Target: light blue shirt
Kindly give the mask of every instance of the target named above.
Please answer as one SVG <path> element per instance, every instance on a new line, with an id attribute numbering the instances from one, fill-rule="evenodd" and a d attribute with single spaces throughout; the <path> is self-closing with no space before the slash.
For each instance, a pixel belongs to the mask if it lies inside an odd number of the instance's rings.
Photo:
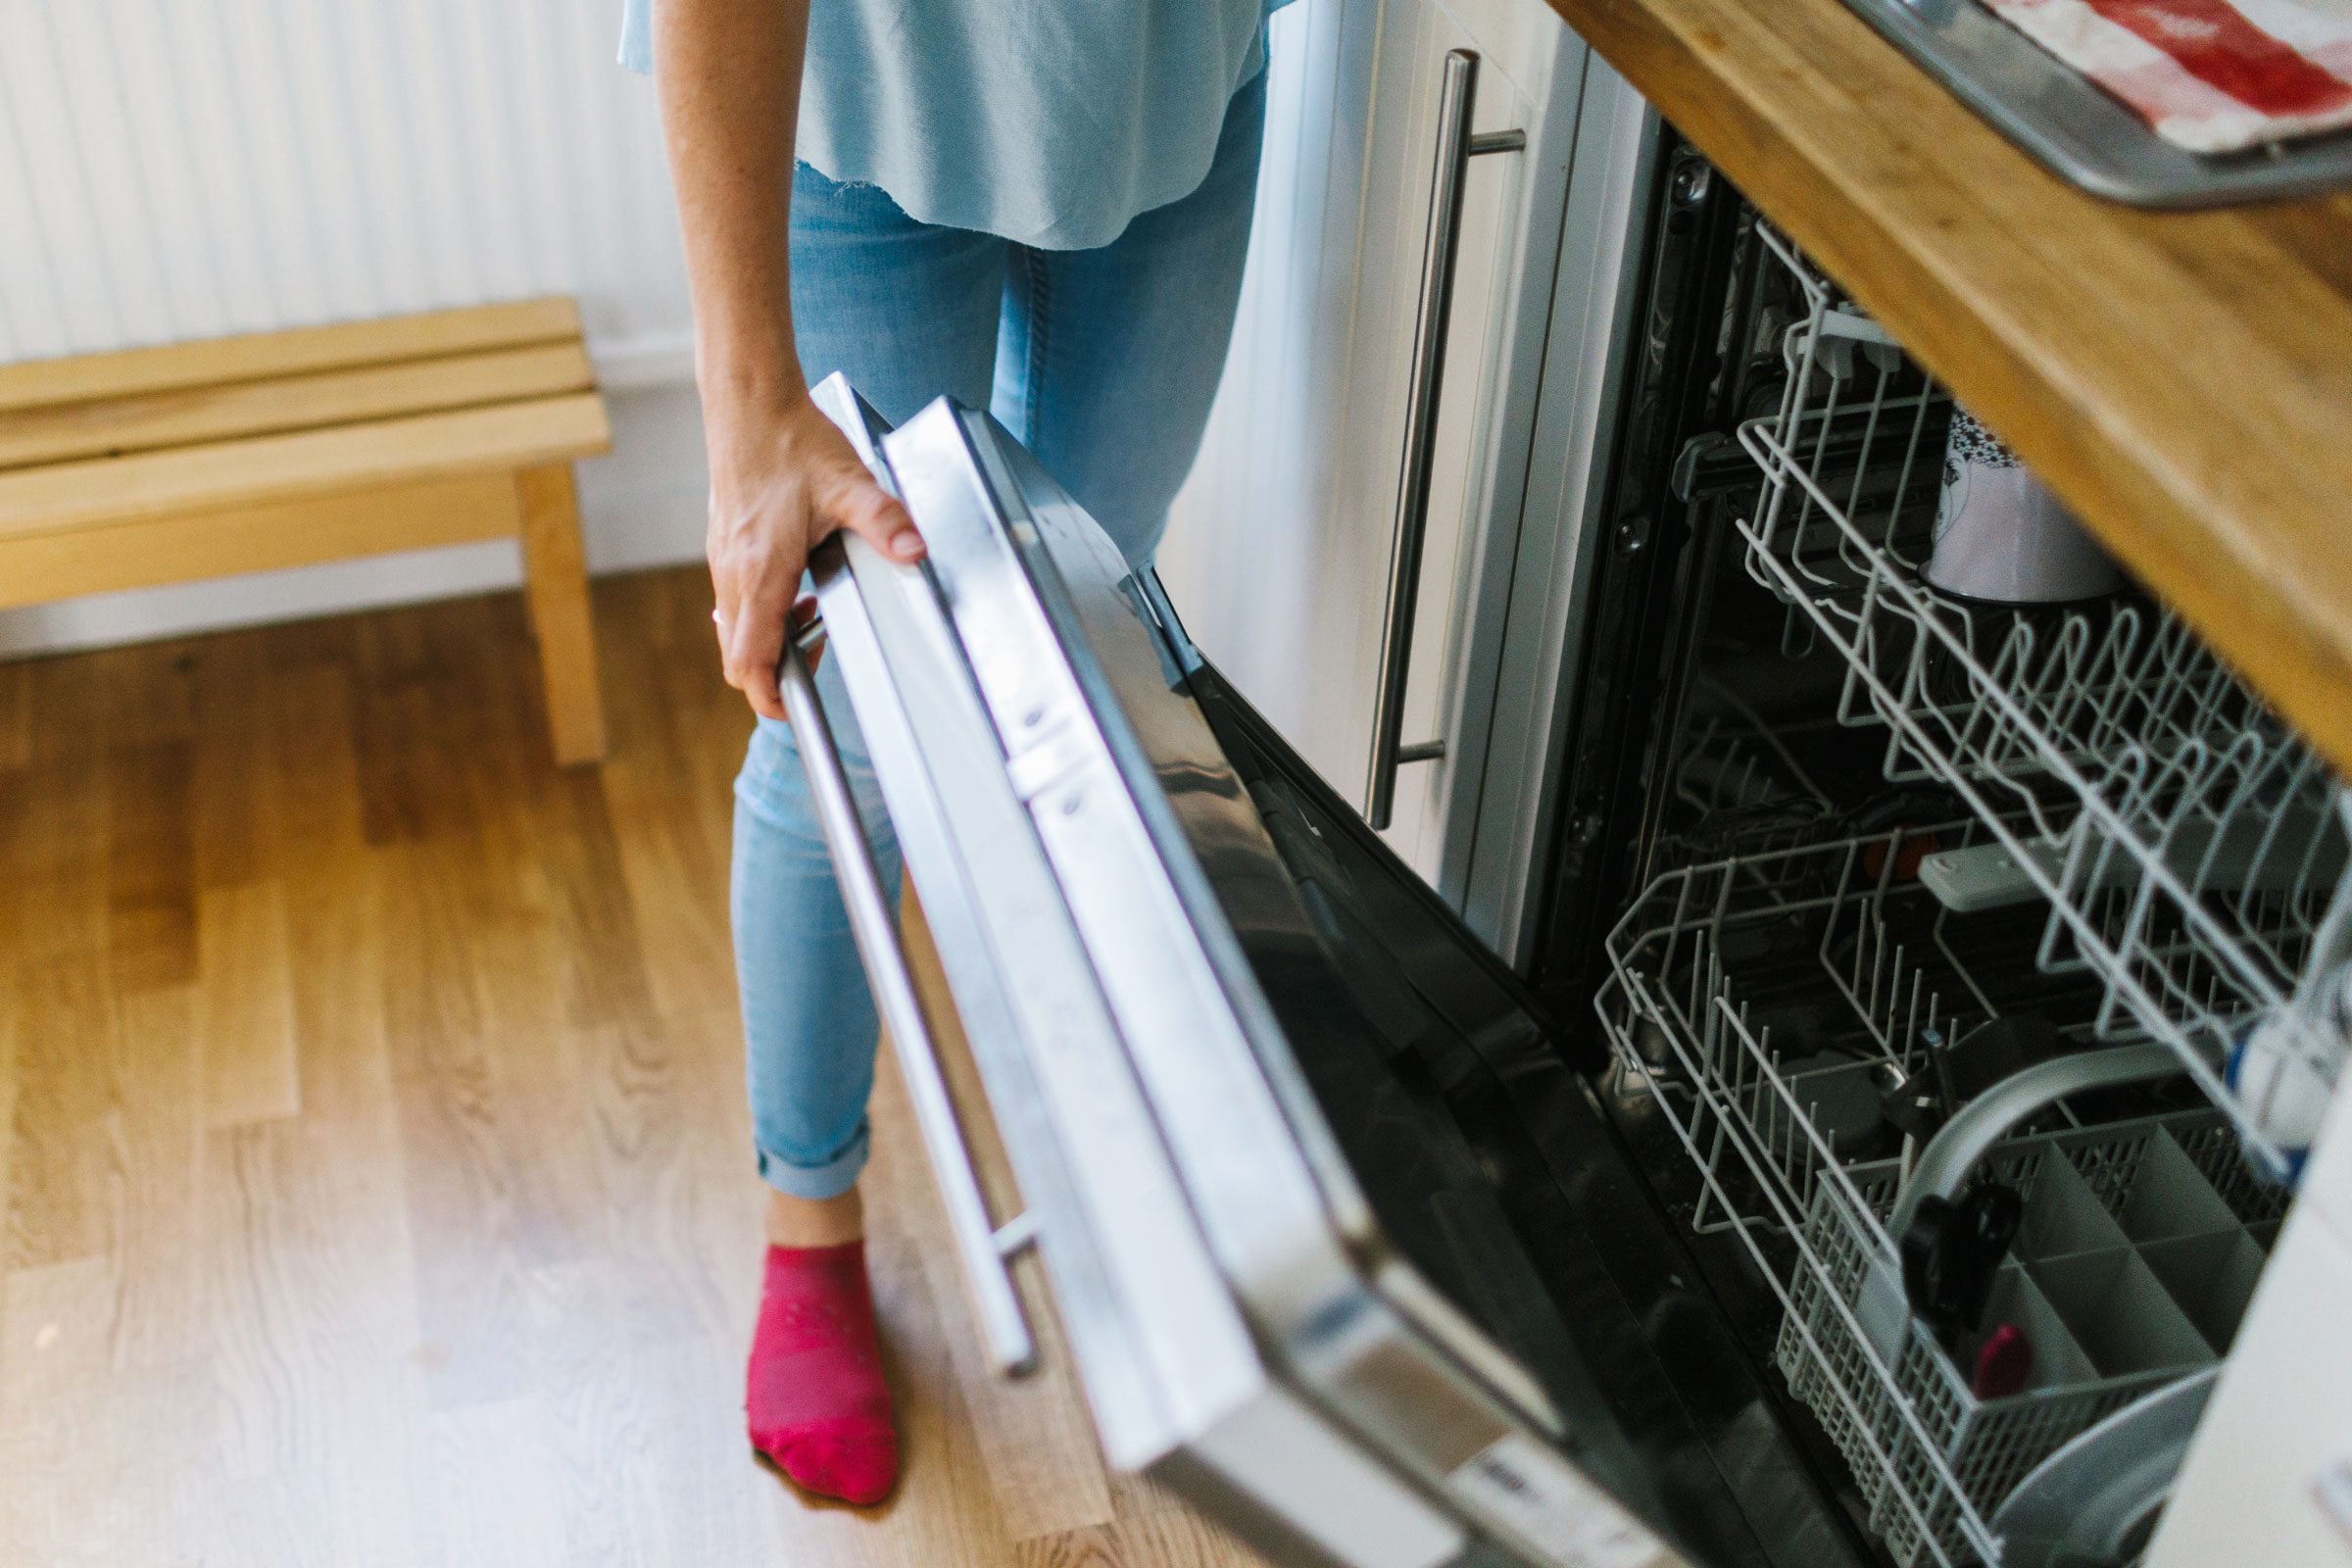
<path id="1" fill-rule="evenodd" d="M 1264 17 L 1287 0 L 812 0 L 796 155 L 835 180 L 877 184 L 918 220 L 989 232 L 1045 249 L 1085 249 L 1114 240 L 1136 215 L 1183 197 L 1200 184 L 1210 166 L 1233 90 L 1263 67 Z M 635 71 L 651 69 L 651 0 L 625 0 L 620 61 Z"/>

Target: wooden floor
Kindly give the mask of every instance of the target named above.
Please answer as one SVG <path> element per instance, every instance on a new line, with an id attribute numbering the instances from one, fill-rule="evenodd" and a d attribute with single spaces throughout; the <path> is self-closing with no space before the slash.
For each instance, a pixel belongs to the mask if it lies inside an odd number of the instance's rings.
<path id="1" fill-rule="evenodd" d="M 1164 1493 L 1102 1472 L 1073 1387 L 1059 1370 L 1013 1389 L 980 1368 L 940 1217 L 886 1054 L 868 1193 L 875 1283 L 908 1446 L 908 1476 L 892 1504 L 869 1513 L 807 1505 L 747 1458 L 739 1384 L 760 1254 L 725 916 L 728 788 L 749 716 L 714 674 L 706 579 L 691 569 L 605 581 L 598 596 L 614 749 L 603 770 L 561 774 L 549 763 L 520 600 L 507 596 L 0 666 L 0 1564 L 592 1564 L 1129 1568 L 1255 1561 Z"/>

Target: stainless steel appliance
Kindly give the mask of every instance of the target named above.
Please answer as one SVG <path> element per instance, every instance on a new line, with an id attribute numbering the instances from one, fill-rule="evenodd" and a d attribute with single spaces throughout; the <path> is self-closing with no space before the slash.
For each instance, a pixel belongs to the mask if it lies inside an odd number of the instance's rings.
<path id="1" fill-rule="evenodd" d="M 1556 1079 L 1547 1099 L 1576 1096 L 1519 987 L 1199 661 L 1149 573 L 1132 573 L 1100 532 L 991 420 L 944 402 L 888 433 L 838 380 L 823 395 L 919 521 L 931 548 L 923 567 L 899 567 L 847 540 L 819 556 L 818 601 L 1030 1208 L 1008 1226 L 991 1225 L 970 1184 L 876 884 L 858 873 L 863 845 L 846 788 L 833 787 L 812 689 L 795 653 L 786 678 L 876 979 L 958 1222 L 979 1314 L 1001 1365 L 1024 1360 L 1028 1339 L 1002 1268 L 1008 1235 L 1039 1246 L 1109 1456 L 1203 1491 L 1284 1550 L 1347 1564 L 1436 1564 L 1482 1552 L 1496 1562 L 1639 1564 L 1677 1560 L 1651 1521 L 1671 1517 L 1644 1425 L 1627 1430 L 1452 1102 L 1496 1098 L 1502 1077 L 1523 1070 Z"/>
<path id="2" fill-rule="evenodd" d="M 1150 569 L 1132 569 L 1024 451 L 984 416 L 944 403 L 888 431 L 836 380 L 821 397 L 931 542 L 923 565 L 894 565 L 848 539 L 818 552 L 819 605 L 1028 1207 L 988 1213 L 798 651 L 785 679 L 861 943 L 950 1209 L 989 1353 L 1009 1374 L 1035 1354 L 1005 1260 L 1036 1247 L 1108 1457 L 1182 1486 L 1287 1561 L 1355 1564 L 1955 1564 L 2002 1559 L 1996 1510 L 2032 1469 L 2117 1409 L 2212 1367 L 2229 1349 L 2309 1134 L 2289 1104 L 2326 1097 L 2328 978 L 2352 953 L 2339 788 L 2179 625 L 2143 600 L 1999 612 L 1936 600 L 1916 573 L 1950 400 L 1699 161 L 1658 132 L 1624 304 L 1634 334 L 1575 558 L 1577 634 L 1545 672 L 1541 811 L 1506 966 L 1200 656 Z M 2241 1075 L 2250 1040 L 2289 1043 Z"/>

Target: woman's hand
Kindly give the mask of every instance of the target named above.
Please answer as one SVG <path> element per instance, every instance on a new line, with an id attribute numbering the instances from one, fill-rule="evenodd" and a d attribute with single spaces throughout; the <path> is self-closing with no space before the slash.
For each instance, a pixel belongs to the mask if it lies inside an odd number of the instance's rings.
<path id="1" fill-rule="evenodd" d="M 762 717 L 785 718 L 777 677 L 786 629 L 812 548 L 839 529 L 854 532 L 891 560 L 919 560 L 924 547 L 903 506 L 883 491 L 844 436 L 802 391 L 772 409 L 718 408 L 706 396 L 711 469 L 707 550 L 716 599 L 716 628 L 725 677 Z"/>

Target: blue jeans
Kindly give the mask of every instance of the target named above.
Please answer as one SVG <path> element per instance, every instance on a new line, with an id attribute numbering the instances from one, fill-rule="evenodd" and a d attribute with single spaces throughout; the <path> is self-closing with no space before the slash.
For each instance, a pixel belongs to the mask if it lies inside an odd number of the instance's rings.
<path id="1" fill-rule="evenodd" d="M 1138 217 L 1117 240 L 1090 252 L 1052 252 L 911 220 L 879 187 L 839 184 L 805 165 L 797 170 L 791 208 L 792 302 L 800 355 L 810 383 L 838 369 L 894 424 L 943 393 L 993 411 L 1137 564 L 1150 557 L 1200 443 L 1231 335 L 1250 228 L 1264 113 L 1264 72 L 1235 92 L 1212 170 L 1191 195 Z M 780 1192 L 812 1200 L 838 1196 L 854 1186 L 867 1155 L 865 1113 L 879 1030 L 789 726 L 760 719 L 737 782 L 731 905 L 755 1137 L 761 1177 Z M 823 662 L 817 682 L 887 883 L 896 896 L 901 860 L 836 662 Z"/>

